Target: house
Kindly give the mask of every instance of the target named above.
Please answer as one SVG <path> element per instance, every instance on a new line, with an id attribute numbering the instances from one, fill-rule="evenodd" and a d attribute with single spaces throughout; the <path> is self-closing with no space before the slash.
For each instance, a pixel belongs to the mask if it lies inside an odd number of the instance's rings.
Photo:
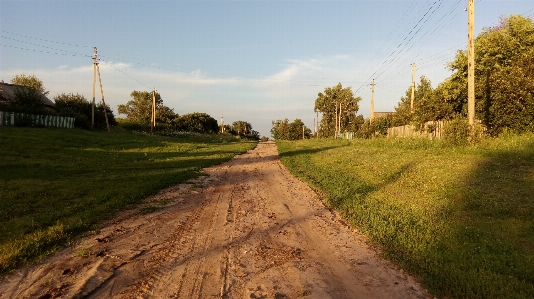
<path id="1" fill-rule="evenodd" d="M 5 83 L 2 80 L 0 83 L 0 104 L 13 102 L 15 98 L 15 90 L 18 88 L 23 89 L 27 89 L 31 87 L 29 87 L 17 85 Z M 43 103 L 46 107 L 53 108 L 56 104 L 45 96 L 45 95 L 38 91 Z"/>

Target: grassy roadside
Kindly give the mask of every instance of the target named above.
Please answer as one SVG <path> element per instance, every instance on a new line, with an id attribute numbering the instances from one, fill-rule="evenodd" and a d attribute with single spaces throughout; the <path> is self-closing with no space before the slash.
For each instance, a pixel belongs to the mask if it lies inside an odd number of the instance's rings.
<path id="1" fill-rule="evenodd" d="M 322 141 L 277 142 L 282 161 L 291 171 L 325 194 L 326 200 L 372 240 L 382 248 L 385 256 L 420 278 L 424 285 L 437 296 L 451 298 L 534 298 L 534 134 L 487 140 L 475 147 L 463 148 L 448 148 L 430 140 L 388 139 L 345 141 Z"/>
<path id="2" fill-rule="evenodd" d="M 200 175 L 198 169 L 223 162 L 254 147 L 257 142 L 239 141 L 232 137 L 210 136 L 170 137 L 150 136 L 125 132 L 112 133 L 83 131 L 78 129 L 34 128 L 0 127 L 0 273 L 4 272 L 54 251 L 60 246 L 67 244 L 77 235 L 92 228 L 98 222 L 109 218 L 117 211 L 137 202 L 163 188 Z"/>

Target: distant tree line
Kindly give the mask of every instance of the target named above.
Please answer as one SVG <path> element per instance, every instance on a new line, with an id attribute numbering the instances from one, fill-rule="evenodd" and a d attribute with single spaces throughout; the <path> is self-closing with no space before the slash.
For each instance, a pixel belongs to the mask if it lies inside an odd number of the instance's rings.
<path id="1" fill-rule="evenodd" d="M 47 107 L 43 101 L 43 96 L 49 93 L 44 87 L 43 81 L 33 75 L 22 74 L 12 78 L 11 83 L 26 88 L 16 88 L 13 101 L 0 104 L 0 110 L 33 114 L 66 116 L 75 118 L 74 126 L 86 129 L 91 129 L 92 111 L 92 104 L 83 95 L 62 93 L 54 97 L 55 104 Z M 208 114 L 197 112 L 179 115 L 172 109 L 164 105 L 160 94 L 156 92 L 155 96 L 156 108 L 156 131 L 167 130 L 208 134 L 215 134 L 221 132 L 259 140 L 259 133 L 253 129 L 251 124 L 245 121 L 236 121 L 231 124 L 220 127 L 215 119 Z M 132 99 L 125 104 L 118 105 L 118 113 L 126 115 L 126 118 L 117 120 L 109 106 L 105 108 L 100 102 L 95 105 L 94 124 L 94 129 L 106 129 L 106 124 L 104 111 L 106 111 L 110 125 L 114 126 L 119 124 L 126 129 L 145 131 L 150 129 L 149 123 L 151 118 L 152 104 L 152 92 L 134 90 L 130 95 Z"/>

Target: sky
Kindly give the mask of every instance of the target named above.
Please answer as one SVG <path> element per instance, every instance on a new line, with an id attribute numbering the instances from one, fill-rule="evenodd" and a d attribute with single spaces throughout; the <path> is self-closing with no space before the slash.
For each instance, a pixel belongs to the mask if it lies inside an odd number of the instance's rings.
<path id="1" fill-rule="evenodd" d="M 313 130 L 315 113 L 314 104 L 318 93 L 339 83 L 352 89 L 356 97 L 362 97 L 358 114 L 370 117 L 371 83 L 375 80 L 375 112 L 393 111 L 411 84 L 411 64 L 415 62 L 417 80 L 424 75 L 436 86 L 451 74 L 445 65 L 453 59 L 456 51 L 467 49 L 467 0 L 305 1 L 219 0 L 208 1 L 62 0 L 0 0 L 0 79 L 9 82 L 17 74 L 34 74 L 43 81 L 51 99 L 62 93 L 78 93 L 91 101 L 93 78 L 93 48 L 97 46 L 105 101 L 117 114 L 117 105 L 127 103 L 133 90 L 150 91 L 156 88 L 166 105 L 180 115 L 195 112 L 208 113 L 220 122 L 223 115 L 225 124 L 240 120 L 248 121 L 263 136 L 270 137 L 271 121 L 281 119 L 300 119 Z M 534 0 L 477 0 L 475 6 L 475 34 L 498 23 L 500 18 L 516 13 L 534 18 Z M 97 83 L 96 102 L 101 100 Z"/>

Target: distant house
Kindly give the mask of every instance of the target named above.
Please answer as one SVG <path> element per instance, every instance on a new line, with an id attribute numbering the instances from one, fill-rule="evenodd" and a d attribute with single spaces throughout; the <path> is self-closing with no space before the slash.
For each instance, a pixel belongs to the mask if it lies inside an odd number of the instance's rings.
<path id="1" fill-rule="evenodd" d="M 22 89 L 27 89 L 31 87 L 29 87 L 17 85 L 0 82 L 0 104 L 3 103 L 10 103 L 14 101 L 15 99 L 15 91 L 17 88 Z M 55 105 L 55 103 L 49 99 L 43 94 L 41 92 L 37 91 L 41 98 L 44 105 L 47 107 L 53 108 Z"/>

